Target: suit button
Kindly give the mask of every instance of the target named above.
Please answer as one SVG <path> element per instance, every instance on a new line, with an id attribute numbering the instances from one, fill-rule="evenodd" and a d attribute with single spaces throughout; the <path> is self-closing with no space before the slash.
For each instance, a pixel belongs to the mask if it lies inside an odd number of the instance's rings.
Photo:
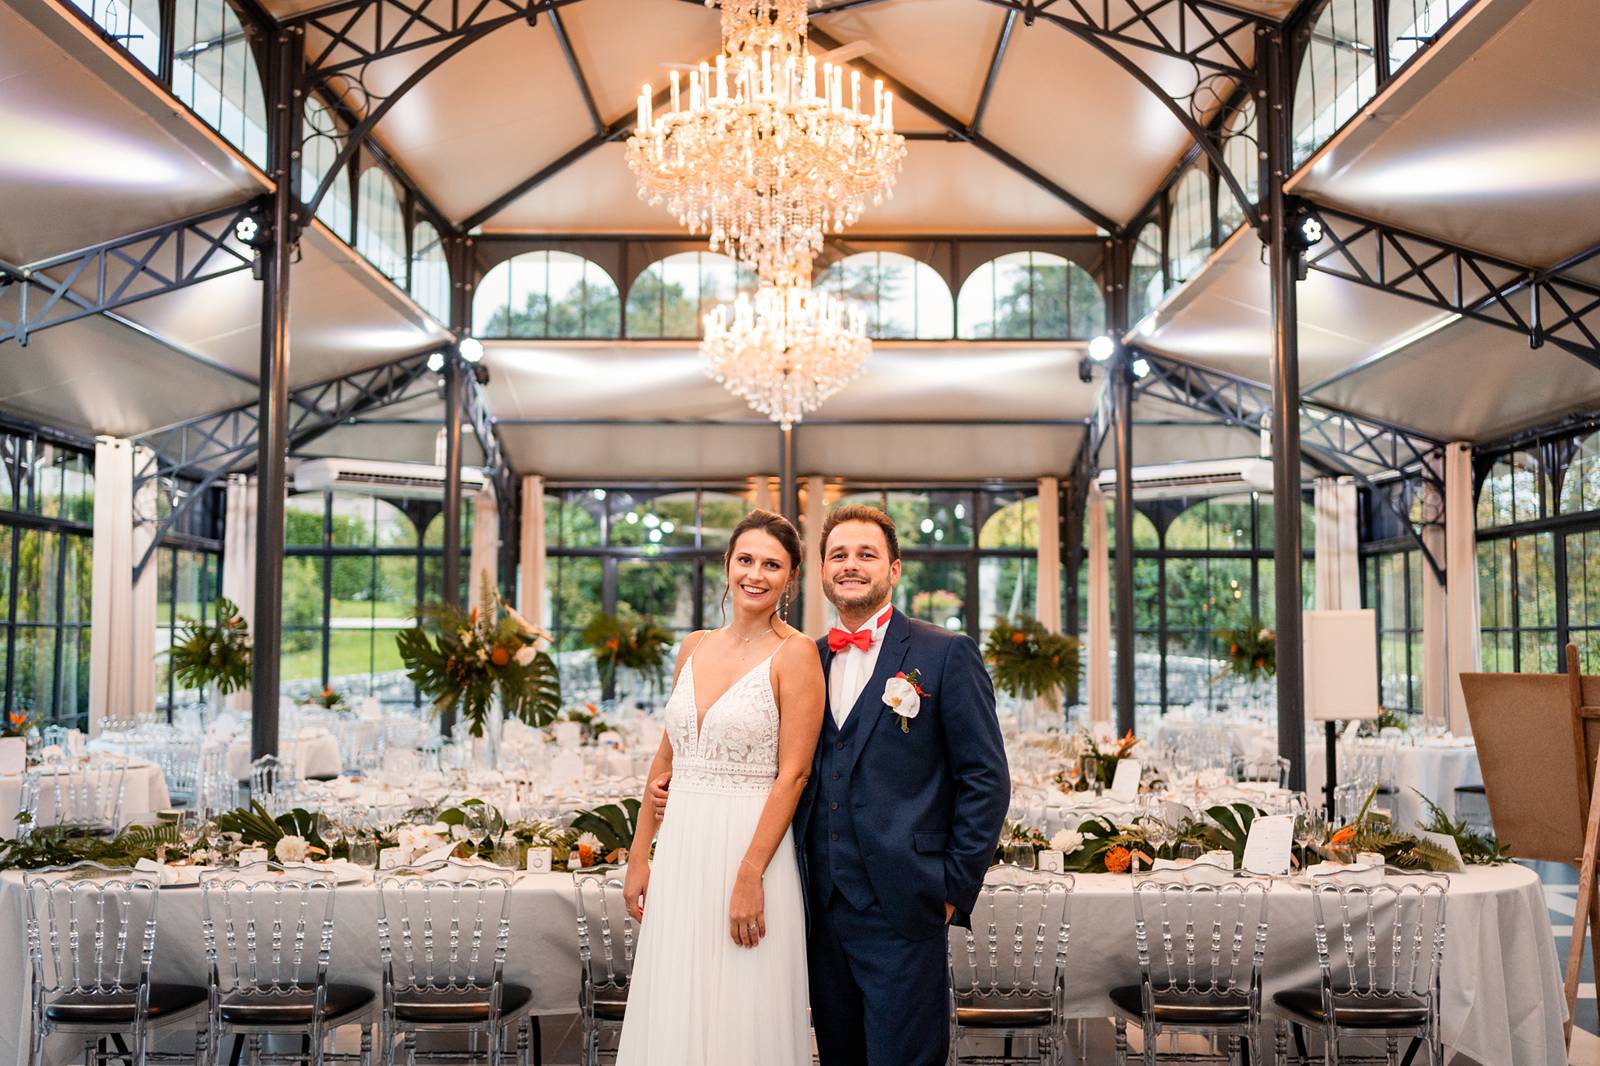
<path id="1" fill-rule="evenodd" d="M 842 777 L 840 772 L 834 772 L 832 776 L 834 780 L 838 780 Z"/>
<path id="2" fill-rule="evenodd" d="M 830 834 L 830 839 L 833 841 L 838 841 L 839 837 L 837 833 Z"/>
<path id="3" fill-rule="evenodd" d="M 838 802 L 833 802 L 829 805 L 831 810 L 838 810 L 839 806 Z"/>
<path id="4" fill-rule="evenodd" d="M 844 750 L 845 746 L 844 742 L 841 741 L 836 743 L 836 750 Z"/>

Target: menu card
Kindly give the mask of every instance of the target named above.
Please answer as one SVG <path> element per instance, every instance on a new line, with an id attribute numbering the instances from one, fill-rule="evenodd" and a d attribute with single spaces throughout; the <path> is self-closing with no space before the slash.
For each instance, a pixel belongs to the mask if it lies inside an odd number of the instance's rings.
<path id="1" fill-rule="evenodd" d="M 1117 761 L 1110 792 L 1111 796 L 1118 799 L 1129 800 L 1134 799 L 1138 794 L 1141 772 L 1140 761 L 1126 758 Z"/>
<path id="2" fill-rule="evenodd" d="M 1251 823 L 1243 855 L 1242 868 L 1251 873 L 1274 875 L 1287 875 L 1290 871 L 1295 818 L 1291 815 L 1259 816 Z"/>

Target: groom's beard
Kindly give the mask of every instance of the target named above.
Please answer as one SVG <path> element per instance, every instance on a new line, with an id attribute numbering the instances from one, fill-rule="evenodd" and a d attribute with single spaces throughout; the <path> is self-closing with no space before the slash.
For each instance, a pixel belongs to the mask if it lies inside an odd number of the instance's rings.
<path id="1" fill-rule="evenodd" d="M 825 585 L 824 590 L 825 597 L 840 611 L 852 611 L 872 608 L 887 601 L 892 591 L 892 583 L 886 578 L 880 583 L 869 584 L 859 591 L 847 592 L 839 589 L 831 582 Z"/>

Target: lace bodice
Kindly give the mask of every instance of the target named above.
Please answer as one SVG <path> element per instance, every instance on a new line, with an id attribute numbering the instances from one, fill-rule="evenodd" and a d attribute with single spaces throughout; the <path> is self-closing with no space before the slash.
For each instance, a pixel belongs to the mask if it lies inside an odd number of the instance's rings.
<path id="1" fill-rule="evenodd" d="M 684 787 L 698 791 L 763 795 L 769 791 L 777 772 L 779 716 L 770 676 L 773 656 L 769 656 L 739 679 L 707 708 L 699 729 L 694 668 L 694 653 L 690 653 L 665 708 L 665 726 L 673 751 L 673 789 Z"/>

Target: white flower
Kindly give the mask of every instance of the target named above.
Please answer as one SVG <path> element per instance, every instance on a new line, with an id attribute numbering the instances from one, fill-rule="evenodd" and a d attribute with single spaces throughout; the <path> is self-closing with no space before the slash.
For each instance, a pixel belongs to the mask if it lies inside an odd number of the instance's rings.
<path id="1" fill-rule="evenodd" d="M 1050 839 L 1050 848 L 1065 855 L 1070 855 L 1077 851 L 1083 846 L 1085 839 L 1082 833 L 1073 830 L 1062 828 Z"/>
<path id="2" fill-rule="evenodd" d="M 896 676 L 889 679 L 886 683 L 883 695 L 883 703 L 897 715 L 906 720 L 914 719 L 920 711 L 920 698 L 913 683 L 908 678 Z"/>
<path id="3" fill-rule="evenodd" d="M 457 842 L 463 841 L 469 839 L 469 833 L 465 824 L 457 824 L 450 827 L 450 839 Z"/>
<path id="4" fill-rule="evenodd" d="M 310 846 L 304 838 L 296 835 L 286 835 L 278 840 L 274 849 L 275 858 L 281 863 L 298 863 L 306 861 L 309 855 Z"/>
<path id="5" fill-rule="evenodd" d="M 488 653 L 486 648 L 480 646 L 477 650 L 477 659 L 481 662 L 487 662 L 488 658 Z"/>
<path id="6" fill-rule="evenodd" d="M 469 647 L 473 644 L 474 636 L 473 632 L 469 628 L 458 629 L 458 641 L 465 647 Z"/>
<path id="7" fill-rule="evenodd" d="M 574 847 L 585 846 L 589 848 L 597 855 L 601 854 L 602 845 L 599 839 L 593 833 L 585 832 L 578 837 L 574 843 Z"/>
<path id="8" fill-rule="evenodd" d="M 1263 628 L 1258 632 L 1258 640 L 1265 641 L 1275 639 L 1273 631 L 1271 629 Z"/>
<path id="9" fill-rule="evenodd" d="M 524 667 L 528 667 L 532 664 L 538 653 L 538 648 L 534 645 L 530 644 L 524 646 L 516 652 L 514 657 L 517 664 Z"/>

